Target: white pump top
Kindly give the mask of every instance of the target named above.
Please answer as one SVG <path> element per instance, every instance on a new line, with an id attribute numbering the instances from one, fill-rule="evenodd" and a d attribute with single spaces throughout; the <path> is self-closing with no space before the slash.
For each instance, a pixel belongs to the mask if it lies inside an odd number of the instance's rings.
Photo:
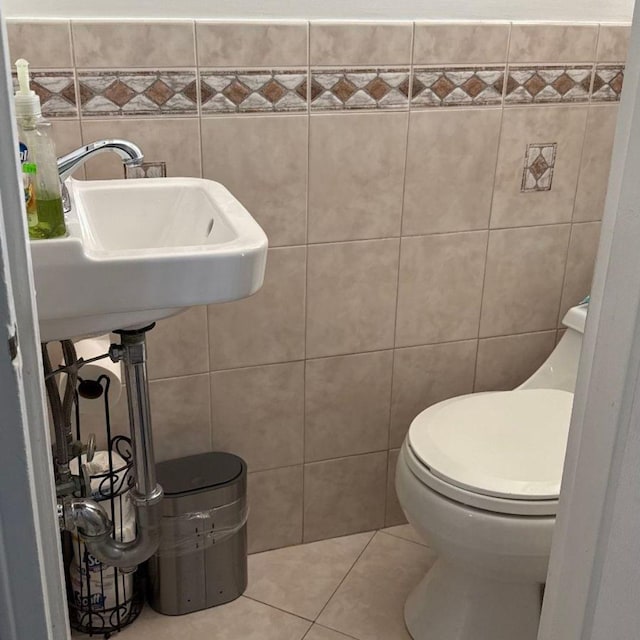
<path id="1" fill-rule="evenodd" d="M 29 63 L 24 59 L 18 59 L 15 64 L 17 71 L 19 85 L 19 89 L 14 96 L 16 113 L 18 118 L 25 117 L 36 117 L 41 115 L 41 105 L 39 96 L 30 88 Z"/>

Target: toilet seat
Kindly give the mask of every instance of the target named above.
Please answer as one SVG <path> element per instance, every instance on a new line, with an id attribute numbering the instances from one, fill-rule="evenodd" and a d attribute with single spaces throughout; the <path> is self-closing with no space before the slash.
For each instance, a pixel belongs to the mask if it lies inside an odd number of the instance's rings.
<path id="1" fill-rule="evenodd" d="M 445 401 L 426 409 L 412 421 L 406 441 L 406 460 L 414 475 L 435 491 L 458 502 L 486 510 L 507 514 L 534 515 L 552 515 L 556 512 L 571 412 L 573 394 L 555 389 L 529 389 L 515 391 L 472 394 Z"/>

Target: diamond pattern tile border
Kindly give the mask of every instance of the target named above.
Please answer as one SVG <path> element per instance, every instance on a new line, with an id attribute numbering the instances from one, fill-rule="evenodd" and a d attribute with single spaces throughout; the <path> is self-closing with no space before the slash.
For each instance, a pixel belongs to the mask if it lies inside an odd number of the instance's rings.
<path id="1" fill-rule="evenodd" d="M 453 68 L 419 68 L 414 70 L 412 81 L 412 90 L 411 107 L 418 107 L 496 105 L 501 104 L 505 71 L 505 67 L 455 67 Z"/>
<path id="2" fill-rule="evenodd" d="M 274 70 L 246 71 L 205 71 L 200 73 L 200 88 L 203 114 L 257 112 L 298 112 L 307 110 L 307 72 L 303 70 L 290 70 L 286 71 Z"/>
<path id="3" fill-rule="evenodd" d="M 40 96 L 43 116 L 48 117 L 78 117 L 74 71 L 32 71 L 31 76 L 31 87 Z M 12 74 L 14 91 L 18 90 L 17 74 Z"/>
<path id="4" fill-rule="evenodd" d="M 311 106 L 312 111 L 375 109 L 407 109 L 409 105 L 410 81 L 409 69 L 347 69 L 345 70 L 312 70 L 310 90 Z"/>
<path id="5" fill-rule="evenodd" d="M 527 146 L 521 188 L 521 192 L 538 192 L 551 190 L 557 150 L 557 143 L 532 143 Z"/>
<path id="6" fill-rule="evenodd" d="M 505 104 L 560 103 L 588 102 L 589 98 L 593 70 L 592 66 L 554 66 L 552 67 L 510 67 L 508 71 L 507 84 L 505 96 Z"/>
<path id="7" fill-rule="evenodd" d="M 78 81 L 82 116 L 171 115 L 197 115 L 198 111 L 197 83 L 195 70 L 183 71 L 137 71 L 133 72 L 113 71 L 79 72 Z"/>
<path id="8" fill-rule="evenodd" d="M 598 102 L 619 101 L 622 90 L 624 78 L 624 66 L 620 65 L 598 65 L 595 71 L 592 92 L 592 101 Z"/>

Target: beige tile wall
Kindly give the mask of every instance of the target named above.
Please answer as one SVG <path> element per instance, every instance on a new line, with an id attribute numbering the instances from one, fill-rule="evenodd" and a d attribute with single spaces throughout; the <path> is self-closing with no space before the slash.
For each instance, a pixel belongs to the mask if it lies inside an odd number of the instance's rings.
<path id="1" fill-rule="evenodd" d="M 428 405 L 457 394 L 514 387 L 538 367 L 554 346 L 563 313 L 588 293 L 602 214 L 617 110 L 617 101 L 519 105 L 477 104 L 471 107 L 416 108 L 408 97 L 405 106 L 287 112 L 107 117 L 87 114 L 55 121 L 60 153 L 100 137 L 129 137 L 141 145 L 150 161 L 166 161 L 168 174 L 201 176 L 224 182 L 264 226 L 271 244 L 264 287 L 254 297 L 233 303 L 190 310 L 160 323 L 150 336 L 150 367 L 156 449 L 159 460 L 212 449 L 233 450 L 249 463 L 250 549 L 255 551 L 400 523 L 404 519 L 392 486 L 398 451 L 412 418 Z M 30 57 L 36 69 L 75 72 L 206 68 L 226 72 L 305 69 L 321 80 L 324 70 L 353 72 L 350 83 L 381 73 L 391 84 L 409 76 L 411 65 L 476 69 L 488 66 L 624 64 L 629 26 L 485 23 L 177 22 L 48 21 L 8 24 L 12 55 Z M 525 149 L 529 143 L 556 144 L 556 160 L 551 190 L 522 193 L 521 186 Z M 87 178 L 120 177 L 119 162 L 104 155 L 86 165 Z M 124 429 L 125 411 L 122 402 L 113 416 L 119 431 Z M 367 90 L 373 95 L 382 88 L 378 79 Z"/>

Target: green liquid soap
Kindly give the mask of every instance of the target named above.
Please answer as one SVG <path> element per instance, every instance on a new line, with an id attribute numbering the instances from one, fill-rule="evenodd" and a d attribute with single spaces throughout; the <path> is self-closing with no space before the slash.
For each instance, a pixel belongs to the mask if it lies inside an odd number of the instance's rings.
<path id="1" fill-rule="evenodd" d="M 38 222 L 36 226 L 29 228 L 29 237 L 36 239 L 49 239 L 64 236 L 66 233 L 66 229 L 62 202 L 61 198 L 44 199 L 41 197 L 37 199 L 37 208 Z"/>

